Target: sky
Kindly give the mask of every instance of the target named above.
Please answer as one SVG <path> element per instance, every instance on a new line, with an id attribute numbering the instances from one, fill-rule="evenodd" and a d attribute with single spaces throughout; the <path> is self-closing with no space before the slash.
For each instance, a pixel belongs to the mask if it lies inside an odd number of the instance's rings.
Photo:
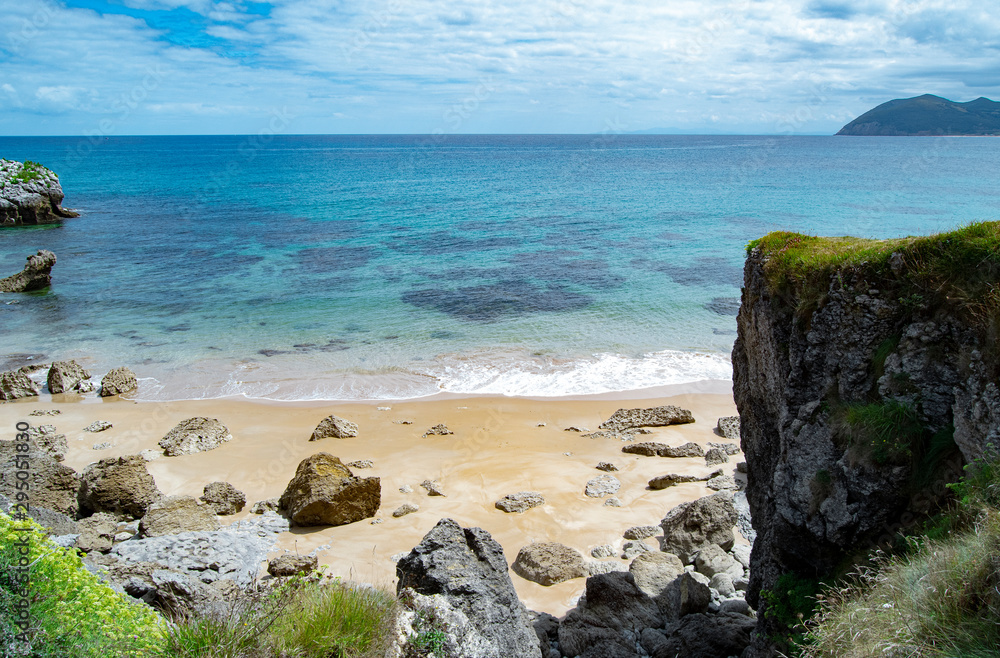
<path id="1" fill-rule="evenodd" d="M 0 0 L 0 135 L 251 134 L 269 131 L 290 133 L 624 133 L 649 130 L 680 133 L 783 134 L 831 134 L 858 115 L 887 100 L 932 93 L 959 101 L 1000 97 L 1000 15 L 981 0 L 671 0 L 612 2 L 604 0 L 280 0 L 273 2 L 215 2 L 211 0 Z"/>

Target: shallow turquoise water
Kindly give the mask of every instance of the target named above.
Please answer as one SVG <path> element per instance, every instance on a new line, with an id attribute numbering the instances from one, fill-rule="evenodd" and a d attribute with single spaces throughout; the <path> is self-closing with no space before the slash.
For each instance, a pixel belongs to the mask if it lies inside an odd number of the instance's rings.
<path id="1" fill-rule="evenodd" d="M 19 270 L 26 255 L 44 247 L 58 254 L 53 287 L 44 294 L 0 297 L 1 361 L 76 357 L 88 361 L 96 372 L 127 363 L 144 378 L 143 397 L 166 399 L 243 395 L 288 399 L 414 396 L 441 390 L 532 395 L 588 394 L 728 376 L 745 243 L 773 229 L 883 237 L 936 232 L 1000 214 L 999 151 L 993 138 L 908 138 L 604 136 L 298 136 L 261 138 L 230 137 L 0 138 L 0 157 L 38 160 L 60 174 L 68 206 L 83 213 L 59 226 L 3 230 L 0 234 L 0 266 L 5 274 Z"/>

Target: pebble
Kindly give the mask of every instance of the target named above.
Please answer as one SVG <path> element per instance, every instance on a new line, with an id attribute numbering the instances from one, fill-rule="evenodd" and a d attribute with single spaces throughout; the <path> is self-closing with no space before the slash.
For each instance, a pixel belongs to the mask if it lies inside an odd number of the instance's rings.
<path id="1" fill-rule="evenodd" d="M 85 427 L 84 431 L 96 433 L 97 432 L 101 432 L 109 429 L 113 427 L 112 423 L 108 422 L 109 421 L 98 420 Z"/>

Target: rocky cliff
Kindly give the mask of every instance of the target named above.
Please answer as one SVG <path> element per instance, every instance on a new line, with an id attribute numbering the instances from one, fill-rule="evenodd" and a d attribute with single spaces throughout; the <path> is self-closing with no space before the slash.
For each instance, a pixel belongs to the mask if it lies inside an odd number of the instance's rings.
<path id="1" fill-rule="evenodd" d="M 979 223 L 945 235 L 885 241 L 811 237 L 789 233 L 774 233 L 749 245 L 737 338 L 733 353 L 735 399 L 741 415 L 742 446 L 748 461 L 747 495 L 757 536 L 753 548 L 747 601 L 763 613 L 754 644 L 745 656 L 771 656 L 775 647 L 768 637 L 782 632 L 781 623 L 768 612 L 776 584 L 784 574 L 816 580 L 832 576 L 932 511 L 948 492 L 944 485 L 958 478 L 962 466 L 1000 444 L 1000 398 L 996 338 L 1000 322 L 1000 223 Z"/>
<path id="2" fill-rule="evenodd" d="M 77 213 L 61 208 L 64 195 L 56 173 L 32 161 L 20 162 L 0 159 L 0 226 L 44 224 L 58 222 L 63 218 L 76 217 Z"/>

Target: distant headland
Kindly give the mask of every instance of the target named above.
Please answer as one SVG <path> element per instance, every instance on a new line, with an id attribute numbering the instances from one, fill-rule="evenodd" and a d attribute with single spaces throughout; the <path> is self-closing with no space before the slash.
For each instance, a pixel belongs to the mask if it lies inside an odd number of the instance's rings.
<path id="1" fill-rule="evenodd" d="M 1000 103 L 983 97 L 964 103 L 956 102 L 930 94 L 915 97 L 888 101 L 863 114 L 843 127 L 836 135 L 867 136 L 923 136 L 946 135 L 1000 135 Z"/>

